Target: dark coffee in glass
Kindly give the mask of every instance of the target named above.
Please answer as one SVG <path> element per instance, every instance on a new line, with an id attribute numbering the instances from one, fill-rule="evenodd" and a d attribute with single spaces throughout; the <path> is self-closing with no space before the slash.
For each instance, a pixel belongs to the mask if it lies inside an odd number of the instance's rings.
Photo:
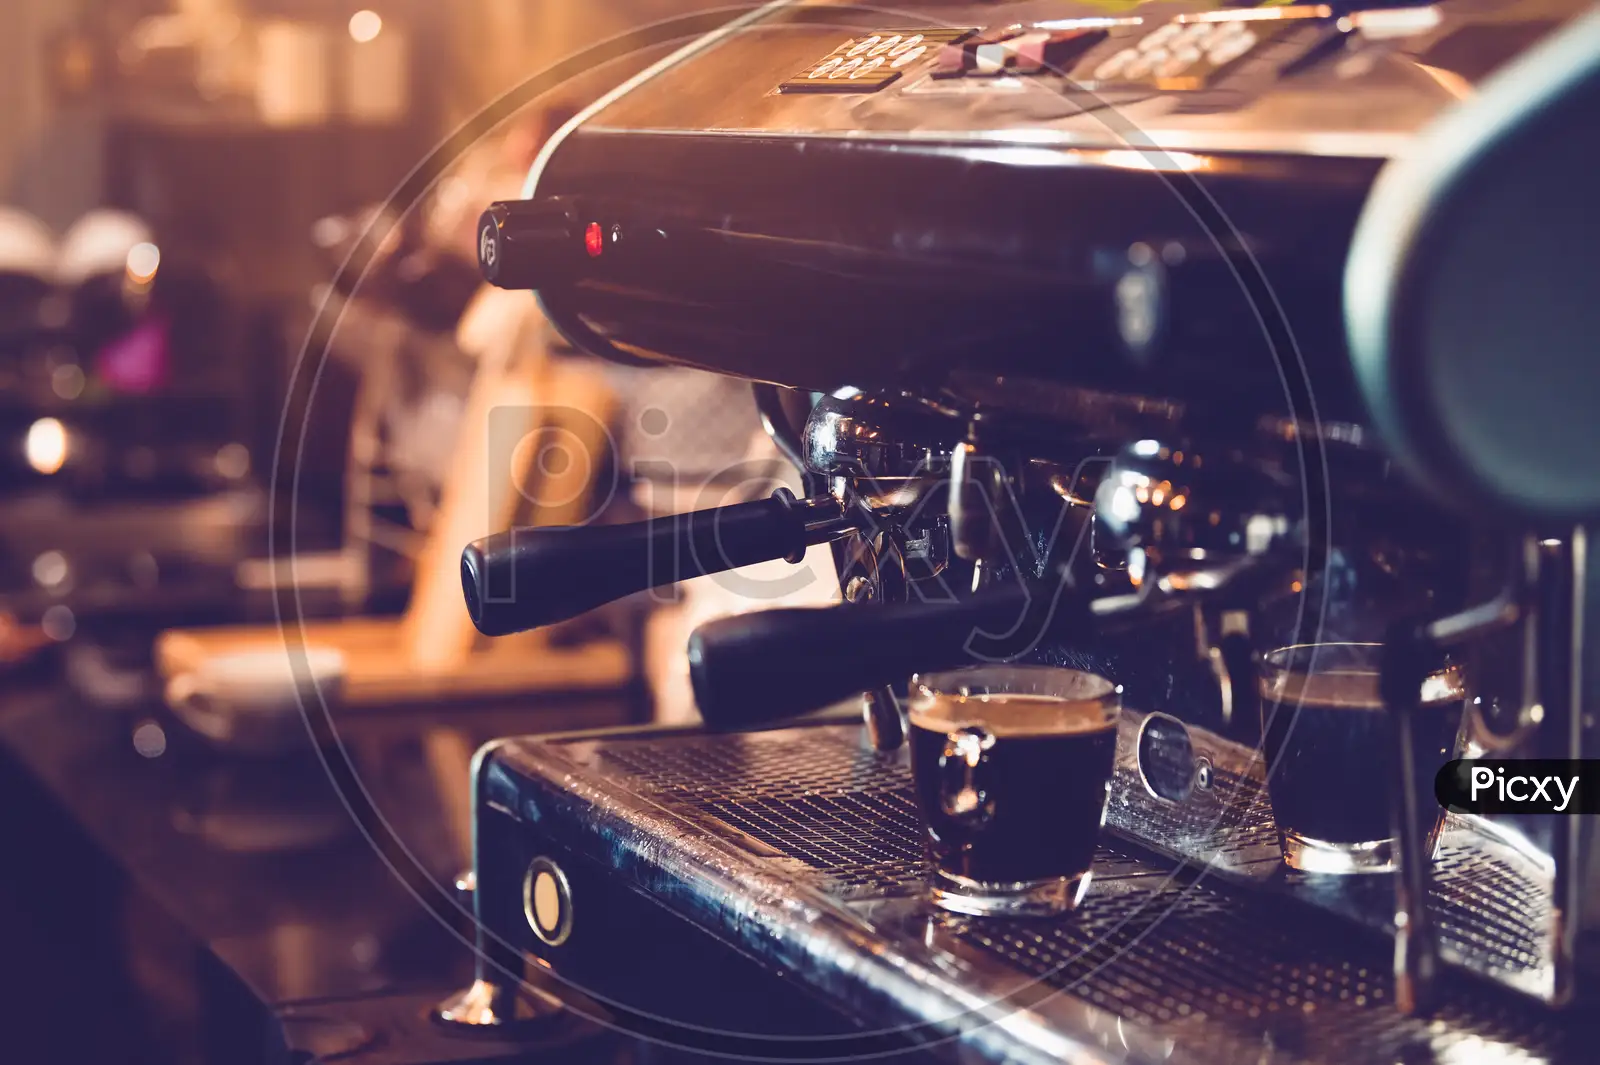
<path id="1" fill-rule="evenodd" d="M 1393 729 L 1379 693 L 1380 644 L 1338 643 L 1295 646 L 1276 650 L 1263 657 L 1260 684 L 1268 790 L 1286 864 L 1308 872 L 1333 873 L 1381 872 L 1394 868 Z M 1415 721 L 1421 809 L 1439 810 L 1432 788 L 1436 772 L 1451 759 L 1464 712 L 1464 690 L 1459 669 L 1450 666 L 1432 673 L 1423 684 L 1421 713 Z M 1443 817 L 1441 810 L 1430 838 L 1430 850 Z"/>
<path id="2" fill-rule="evenodd" d="M 1100 676 L 1056 667 L 989 667 L 918 677 L 911 686 L 911 751 L 917 796 L 933 871 L 933 898 L 944 909 L 975 915 L 1057 914 L 1076 905 L 1090 883 L 1090 868 L 1103 819 L 1115 752 L 1120 701 L 1116 687 Z"/>

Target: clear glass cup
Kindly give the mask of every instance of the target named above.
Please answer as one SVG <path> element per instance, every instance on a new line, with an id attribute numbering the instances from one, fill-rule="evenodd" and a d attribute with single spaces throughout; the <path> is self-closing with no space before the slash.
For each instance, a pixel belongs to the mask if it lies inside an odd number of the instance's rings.
<path id="1" fill-rule="evenodd" d="M 1336 874 L 1392 871 L 1396 848 L 1393 827 L 1395 801 L 1391 760 L 1396 755 L 1393 730 L 1379 692 L 1380 643 L 1322 643 L 1279 648 L 1261 657 L 1259 684 L 1268 790 L 1285 863 L 1305 872 Z M 1422 809 L 1440 810 L 1426 841 L 1431 854 L 1444 816 L 1432 792 L 1436 773 L 1453 755 L 1464 711 L 1465 689 L 1460 669 L 1446 665 L 1427 676 L 1421 694 L 1421 711 L 1416 720 L 1416 771 Z"/>
<path id="2" fill-rule="evenodd" d="M 932 865 L 932 897 L 945 910 L 977 916 L 1034 916 L 1060 913 L 1074 908 L 1090 886 L 1091 865 L 1104 817 L 1116 746 L 1121 691 L 1101 676 L 1075 670 L 1038 666 L 996 666 L 917 676 L 910 686 L 911 753 L 917 797 Z"/>

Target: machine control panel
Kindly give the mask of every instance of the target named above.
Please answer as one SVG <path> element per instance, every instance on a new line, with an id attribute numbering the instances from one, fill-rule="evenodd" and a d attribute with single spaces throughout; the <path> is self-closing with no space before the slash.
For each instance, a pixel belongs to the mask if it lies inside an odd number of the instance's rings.
<path id="1" fill-rule="evenodd" d="M 960 88 L 963 83 L 1054 77 L 1090 91 L 1196 92 L 1251 72 L 1280 77 L 1338 50 L 1354 26 L 1324 5 L 1291 5 L 1185 14 L 1159 21 L 1136 18 L 1089 18 L 1018 24 L 984 29 L 936 28 L 882 30 L 848 39 L 779 86 L 779 93 L 874 93 L 913 73 L 913 89 Z"/>
<path id="2" fill-rule="evenodd" d="M 946 27 L 882 30 L 849 39 L 813 64 L 780 85 L 781 93 L 871 93 L 883 88 L 900 78 L 903 72 L 943 48 L 957 43 L 973 34 L 972 29 Z"/>
<path id="3" fill-rule="evenodd" d="M 1248 59 L 1269 60 L 1274 73 L 1284 73 L 1311 55 L 1334 51 L 1346 31 L 1325 6 L 1300 6 L 1238 10 L 1180 16 L 1160 25 L 1128 45 L 1072 73 L 1087 87 L 1136 85 L 1162 91 L 1196 91 L 1214 86 L 1221 78 Z"/>

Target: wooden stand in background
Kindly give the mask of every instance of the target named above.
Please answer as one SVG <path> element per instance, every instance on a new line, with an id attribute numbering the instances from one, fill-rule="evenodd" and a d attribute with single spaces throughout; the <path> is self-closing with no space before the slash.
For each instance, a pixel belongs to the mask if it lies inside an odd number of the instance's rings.
<path id="1" fill-rule="evenodd" d="M 514 525 L 562 525 L 580 521 L 590 507 L 593 471 L 608 449 L 604 431 L 614 413 L 614 396 L 599 372 L 579 362 L 544 358 L 543 344 L 514 329 L 480 347 L 480 366 L 468 400 L 444 497 L 416 563 L 415 584 L 408 611 L 398 619 L 359 618 L 284 625 L 171 630 L 159 635 L 156 645 L 157 666 L 166 679 L 201 669 L 210 657 L 253 650 L 327 646 L 345 654 L 342 710 L 421 702 L 488 699 L 542 691 L 590 691 L 620 688 L 633 676 L 629 649 L 613 638 L 557 647 L 544 630 L 495 640 L 483 639 L 470 624 L 460 585 L 460 552 L 467 542 Z M 491 413 L 505 431 L 506 419 L 525 414 L 521 447 L 511 456 L 489 454 Z M 533 469 L 539 440 L 556 440 L 572 460 Z M 504 323 L 493 304 L 476 322 Z M 490 299 L 527 294 L 490 292 Z M 474 327 L 471 314 L 463 332 Z"/>

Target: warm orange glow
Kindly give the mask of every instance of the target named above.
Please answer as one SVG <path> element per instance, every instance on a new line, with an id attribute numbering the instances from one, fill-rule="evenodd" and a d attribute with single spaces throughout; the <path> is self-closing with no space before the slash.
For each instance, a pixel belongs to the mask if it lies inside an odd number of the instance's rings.
<path id="1" fill-rule="evenodd" d="M 125 268 L 128 280 L 137 285 L 145 285 L 153 281 L 160 266 L 161 256 L 159 248 L 154 243 L 142 242 L 133 246 L 127 254 Z"/>
<path id="2" fill-rule="evenodd" d="M 1471 82 L 1454 72 L 1434 67 L 1419 62 L 1414 65 L 1435 81 L 1441 88 L 1455 99 L 1462 100 L 1469 98 L 1475 93 Z"/>
<path id="3" fill-rule="evenodd" d="M 70 565 L 62 552 L 52 550 L 44 552 L 35 558 L 31 567 L 34 580 L 40 586 L 46 588 L 58 588 L 65 584 L 71 574 Z"/>
<path id="4" fill-rule="evenodd" d="M 34 470 L 42 474 L 49 475 L 57 473 L 64 465 L 68 450 L 68 439 L 66 431 L 61 422 L 53 418 L 43 418 L 33 423 L 27 432 L 24 448 L 27 461 Z"/>
<path id="5" fill-rule="evenodd" d="M 1177 494 L 1172 497 L 1169 504 L 1170 510 L 1177 511 L 1183 509 L 1187 502 L 1186 496 L 1182 494 Z"/>
<path id="6" fill-rule="evenodd" d="M 1184 152 L 1166 151 L 1156 148 L 1141 150 L 1113 150 L 1099 153 L 1099 160 L 1106 165 L 1127 169 L 1149 171 L 1173 171 L 1190 172 L 1208 170 L 1212 164 L 1209 158 Z"/>
<path id="7" fill-rule="evenodd" d="M 383 25 L 381 17 L 374 11 L 363 9 L 352 15 L 349 21 L 348 30 L 352 39 L 359 43 L 367 43 L 377 38 L 382 31 Z"/>
<path id="8" fill-rule="evenodd" d="M 1294 5 L 1281 7 L 1263 7 L 1248 9 L 1198 13 L 1178 16 L 1177 21 L 1181 23 L 1210 22 L 1273 21 L 1331 17 L 1332 9 L 1322 5 Z"/>

